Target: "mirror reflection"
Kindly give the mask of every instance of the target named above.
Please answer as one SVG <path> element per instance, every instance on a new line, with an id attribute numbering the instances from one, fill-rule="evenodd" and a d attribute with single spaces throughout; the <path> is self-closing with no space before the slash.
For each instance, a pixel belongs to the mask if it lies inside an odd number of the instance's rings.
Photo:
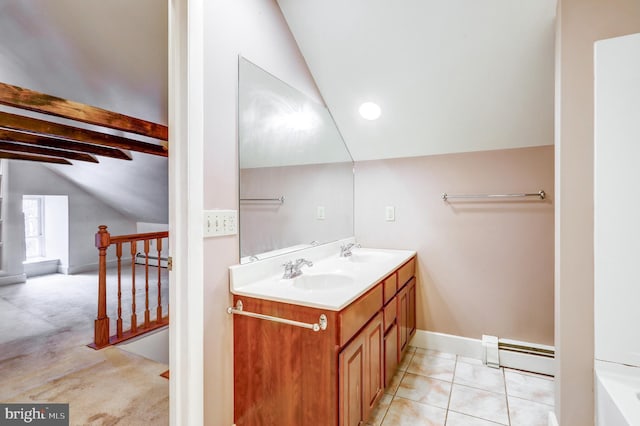
<path id="1" fill-rule="evenodd" d="M 286 252 L 333 241 L 353 235 L 353 164 L 352 159 L 327 108 L 267 72 L 244 58 L 239 57 L 239 143 L 240 191 L 239 222 L 241 264 Z"/>

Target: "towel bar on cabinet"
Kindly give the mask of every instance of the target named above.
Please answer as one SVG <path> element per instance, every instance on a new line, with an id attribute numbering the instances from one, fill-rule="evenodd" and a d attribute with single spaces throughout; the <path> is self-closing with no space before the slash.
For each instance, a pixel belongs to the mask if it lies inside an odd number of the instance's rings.
<path id="1" fill-rule="evenodd" d="M 238 300 L 235 307 L 228 307 L 226 313 L 246 316 L 256 318 L 277 322 L 313 330 L 314 331 L 326 330 L 327 326 L 327 318 L 325 314 L 320 315 L 318 323 L 311 324 L 277 317 L 251 312 L 244 311 L 242 301 Z"/>

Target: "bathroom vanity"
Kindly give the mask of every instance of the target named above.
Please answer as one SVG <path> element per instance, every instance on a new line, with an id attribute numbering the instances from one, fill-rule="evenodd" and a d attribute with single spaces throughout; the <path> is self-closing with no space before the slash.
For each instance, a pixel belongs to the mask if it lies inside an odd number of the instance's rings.
<path id="1" fill-rule="evenodd" d="M 261 279 L 266 269 L 281 275 L 282 259 L 271 260 L 271 264 L 260 265 L 261 273 L 245 268 L 253 265 L 239 265 L 231 270 L 232 292 L 236 314 L 241 309 L 240 315 L 234 315 L 234 417 L 237 425 L 343 425 L 348 426 L 364 424 L 392 378 L 416 328 L 415 304 L 416 300 L 415 252 L 399 250 L 354 249 L 352 256 L 340 257 L 336 254 L 322 258 L 320 251 L 329 249 L 324 247 L 303 256 L 313 261 L 314 266 L 303 268 L 300 277 L 284 280 L 279 275 Z M 295 325 L 279 322 L 278 319 L 297 321 Z M 247 312 L 261 317 L 245 316 Z M 307 324 L 316 329 L 303 328 Z"/>

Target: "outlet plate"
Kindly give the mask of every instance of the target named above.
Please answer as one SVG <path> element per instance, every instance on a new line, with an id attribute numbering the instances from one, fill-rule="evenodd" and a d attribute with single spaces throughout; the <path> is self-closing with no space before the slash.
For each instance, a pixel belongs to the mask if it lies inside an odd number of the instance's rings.
<path id="1" fill-rule="evenodd" d="M 385 209 L 385 220 L 388 221 L 395 221 L 395 210 L 394 206 L 386 206 Z"/>
<path id="2" fill-rule="evenodd" d="M 204 237 L 213 237 L 229 235 L 237 235 L 237 210 L 205 210 L 203 216 Z"/>

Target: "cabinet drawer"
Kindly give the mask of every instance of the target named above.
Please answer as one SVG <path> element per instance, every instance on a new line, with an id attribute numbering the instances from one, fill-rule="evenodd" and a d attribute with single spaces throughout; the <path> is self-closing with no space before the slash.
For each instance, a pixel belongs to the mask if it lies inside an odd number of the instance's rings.
<path id="1" fill-rule="evenodd" d="M 396 298 L 393 298 L 390 303 L 387 304 L 384 308 L 384 329 L 385 331 L 389 329 L 397 318 L 397 302 Z"/>
<path id="2" fill-rule="evenodd" d="M 387 304 L 395 295 L 397 291 L 397 275 L 395 272 L 389 276 L 383 281 L 384 299 L 384 304 Z"/>
<path id="3" fill-rule="evenodd" d="M 402 288 L 415 274 L 415 257 L 414 257 L 398 269 L 398 288 Z"/>
<path id="4" fill-rule="evenodd" d="M 345 344 L 383 307 L 383 297 L 382 282 L 367 293 L 361 297 L 339 313 L 338 323 L 339 325 L 339 344 L 341 348 Z"/>

